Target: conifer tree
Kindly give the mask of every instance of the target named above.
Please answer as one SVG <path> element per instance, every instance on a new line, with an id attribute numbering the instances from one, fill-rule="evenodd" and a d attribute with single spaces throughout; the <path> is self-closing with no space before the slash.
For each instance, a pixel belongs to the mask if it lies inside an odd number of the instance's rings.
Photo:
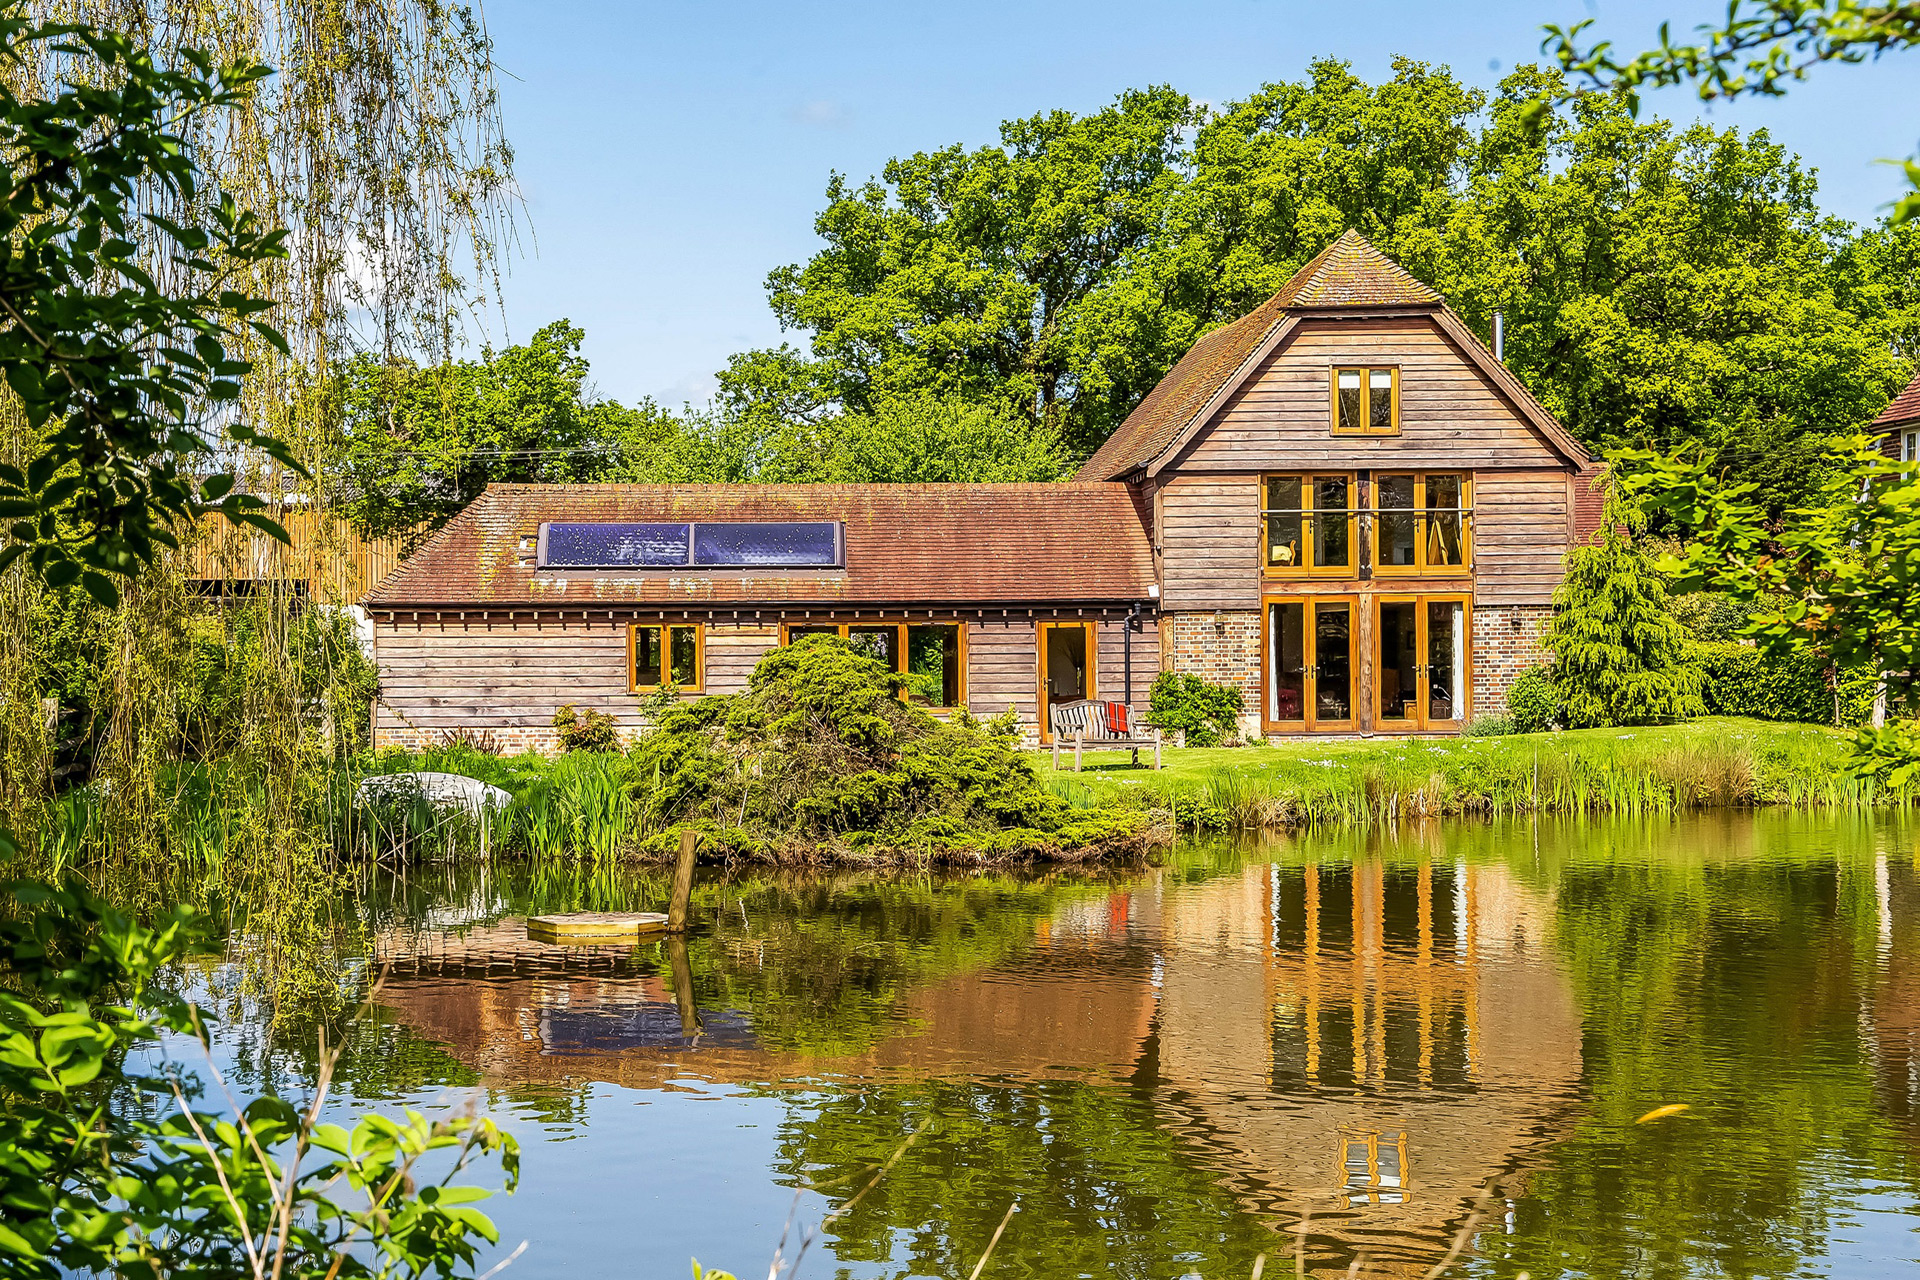
<path id="1" fill-rule="evenodd" d="M 1686 629 L 1670 609 L 1666 584 L 1636 540 L 1645 517 L 1611 487 L 1601 527 L 1588 544 L 1568 552 L 1564 582 L 1555 593 L 1556 612 L 1544 640 L 1554 657 L 1554 677 L 1563 694 L 1568 727 L 1644 724 L 1704 714 L 1703 676 Z"/>

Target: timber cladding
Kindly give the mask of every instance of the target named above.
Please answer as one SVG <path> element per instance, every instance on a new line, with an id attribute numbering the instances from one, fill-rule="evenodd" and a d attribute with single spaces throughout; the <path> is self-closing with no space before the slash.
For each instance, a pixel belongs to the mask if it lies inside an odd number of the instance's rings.
<path id="1" fill-rule="evenodd" d="M 760 658 L 782 642 L 778 621 L 703 620 L 693 615 L 638 615 L 613 621 L 547 614 L 486 615 L 475 610 L 464 617 L 443 612 L 382 618 L 375 627 L 375 653 L 381 673 L 381 694 L 375 709 L 375 746 L 431 747 L 460 734 L 488 734 L 507 751 L 558 749 L 551 719 L 566 704 L 611 715 L 628 735 L 646 727 L 641 705 L 647 694 L 630 689 L 630 625 L 700 625 L 703 693 L 716 695 L 742 692 Z M 982 718 L 1014 711 L 1031 737 L 1035 736 L 1041 673 L 1037 633 L 1041 622 L 1084 620 L 1095 631 L 1095 696 L 1121 700 L 1131 659 L 1134 697 L 1142 703 L 1160 664 L 1159 630 L 1154 614 L 1143 611 L 1132 623 L 1116 610 L 981 610 L 963 620 L 966 706 Z M 795 626 L 820 623 L 819 616 L 797 614 L 787 620 Z M 870 623 L 902 616 L 889 613 L 845 621 Z"/>

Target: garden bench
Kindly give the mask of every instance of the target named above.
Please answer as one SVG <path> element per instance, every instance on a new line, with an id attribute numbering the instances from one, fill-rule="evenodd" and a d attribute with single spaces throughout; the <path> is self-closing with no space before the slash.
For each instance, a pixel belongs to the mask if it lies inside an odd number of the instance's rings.
<path id="1" fill-rule="evenodd" d="M 1075 772 L 1081 771 L 1083 750 L 1090 744 L 1096 749 L 1131 749 L 1133 764 L 1140 764 L 1140 749 L 1151 748 L 1153 753 L 1152 769 L 1161 768 L 1162 737 L 1158 730 L 1140 723 L 1133 709 L 1121 703 L 1098 700 L 1085 701 L 1049 707 L 1054 769 L 1058 770 L 1063 739 L 1073 743 Z"/>

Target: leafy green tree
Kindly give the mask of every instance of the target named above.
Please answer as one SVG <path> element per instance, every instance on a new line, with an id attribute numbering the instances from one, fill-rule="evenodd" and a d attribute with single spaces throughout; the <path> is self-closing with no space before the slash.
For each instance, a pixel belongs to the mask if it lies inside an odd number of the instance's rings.
<path id="1" fill-rule="evenodd" d="M 109 87 L 74 81 L 41 100 L 24 99 L 0 76 L 0 150 L 9 165 L 0 211 L 0 371 L 42 448 L 23 467 L 0 463 L 0 518 L 9 520 L 0 569 L 25 556 L 34 573 L 56 588 L 76 584 L 105 604 L 118 600 L 114 577 L 131 577 L 177 540 L 169 525 L 212 510 L 286 538 L 256 498 L 235 493 L 230 473 L 195 480 L 193 469 L 211 464 L 219 436 L 263 448 L 294 472 L 301 470 L 282 443 L 218 412 L 237 400 L 251 362 L 231 356 L 227 346 L 249 330 L 284 352 L 286 343 L 259 316 L 271 306 L 242 287 L 250 270 L 285 255 L 284 232 L 263 226 L 223 192 L 201 187 L 199 150 L 184 136 L 195 118 L 236 105 L 269 71 L 253 62 L 218 68 L 203 51 L 183 50 L 178 68 L 162 68 L 127 35 L 81 26 L 35 24 L 19 2 L 0 6 L 0 56 L 15 63 L 36 47 L 89 62 Z M 162 289 L 142 265 L 147 243 L 170 265 L 174 279 Z"/>
<path id="2" fill-rule="evenodd" d="M 1554 598 L 1557 609 L 1543 640 L 1554 656 L 1554 679 L 1561 692 L 1568 727 L 1644 724 L 1705 714 L 1701 674 L 1690 635 L 1668 607 L 1666 584 L 1633 537 L 1644 518 L 1616 493 L 1610 493 L 1601 527 L 1589 545 L 1573 549 L 1566 557 L 1565 577 Z"/>
<path id="3" fill-rule="evenodd" d="M 1715 589 L 1754 607 L 1741 631 L 1774 657 L 1822 655 L 1833 667 L 1904 687 L 1920 662 L 1920 474 L 1881 455 L 1866 438 L 1836 445 L 1827 483 L 1814 502 L 1777 523 L 1769 521 L 1752 485 L 1729 480 L 1709 455 L 1641 452 L 1622 456 L 1624 488 L 1648 510 L 1663 514 L 1691 540 L 1659 566 L 1682 589 Z M 1920 771 L 1920 733 L 1910 721 L 1861 730 L 1854 747 L 1862 769 L 1886 775 L 1895 786 Z"/>
<path id="4" fill-rule="evenodd" d="M 1619 62 L 1608 41 L 1583 49 L 1578 40 L 1591 18 L 1566 29 L 1549 25 L 1543 47 L 1551 50 L 1563 68 L 1586 84 L 1603 91 L 1624 93 L 1630 106 L 1637 109 L 1639 90 L 1692 83 L 1703 101 L 1786 94 L 1790 82 L 1803 81 L 1812 69 L 1825 63 L 1859 63 L 1920 45 L 1920 9 L 1911 3 L 1864 3 L 1854 0 L 1730 0 L 1724 25 L 1704 24 L 1697 29 L 1701 44 L 1675 44 L 1665 23 L 1660 28 L 1660 46 Z M 1905 165 L 1908 181 L 1917 189 L 1897 204 L 1893 220 L 1904 223 L 1920 215 L 1920 165 L 1910 160 Z"/>
<path id="5" fill-rule="evenodd" d="M 340 477 L 348 493 L 347 510 L 359 525 L 376 535 L 443 523 L 493 482 L 534 482 L 573 479 L 585 468 L 609 408 L 590 400 L 586 388 L 588 364 L 578 351 L 584 332 L 564 319 L 541 328 L 527 344 L 484 353 L 481 359 L 422 368 L 410 362 L 360 354 L 348 362 L 340 377 L 341 420 Z"/>
<path id="6" fill-rule="evenodd" d="M 1636 121 L 1625 98 L 1569 94 L 1559 71 L 1520 67 L 1489 97 L 1442 70 L 1400 59 L 1388 81 L 1370 85 L 1338 61 L 1321 60 L 1302 81 L 1269 85 L 1245 100 L 1206 110 L 1167 90 L 1130 94 L 1084 119 L 1056 113 L 1007 124 L 1000 146 L 919 153 L 890 163 L 879 180 L 855 187 L 836 177 L 818 224 L 828 246 L 808 262 L 774 272 L 768 289 L 782 323 L 808 335 L 808 347 L 745 353 L 721 374 L 723 423 L 776 458 L 787 454 L 780 422 L 802 443 L 835 412 L 868 413 L 883 399 L 960 395 L 1056 430 L 1073 458 L 1095 448 L 1200 334 L 1255 307 L 1348 225 L 1436 285 L 1481 332 L 1504 310 L 1509 365 L 1578 436 L 1604 449 L 1708 441 L 1740 478 L 1758 481 L 1773 512 L 1804 502 L 1825 459 L 1817 439 L 1858 427 L 1914 372 L 1911 349 L 1888 339 L 1912 331 L 1920 268 L 1904 239 L 1884 230 L 1859 237 L 1818 210 L 1814 177 L 1766 134 Z"/>

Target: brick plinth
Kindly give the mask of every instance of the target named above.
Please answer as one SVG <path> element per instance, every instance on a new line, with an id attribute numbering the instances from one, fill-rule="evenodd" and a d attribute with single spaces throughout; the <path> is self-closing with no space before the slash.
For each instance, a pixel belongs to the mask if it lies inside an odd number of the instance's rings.
<path id="1" fill-rule="evenodd" d="M 1475 716 L 1505 715 L 1507 692 L 1515 677 L 1526 669 L 1546 663 L 1551 657 L 1541 644 L 1542 633 L 1553 612 L 1551 605 L 1492 606 L 1475 609 L 1472 618 L 1473 710 Z"/>
<path id="2" fill-rule="evenodd" d="M 492 744 L 497 754 L 504 756 L 517 755 L 531 750 L 547 756 L 560 755 L 561 748 L 557 731 L 548 727 L 510 727 L 476 731 L 475 735 Z M 416 751 L 447 745 L 451 738 L 446 730 L 422 729 L 407 725 L 384 724 L 374 734 L 374 749 L 395 748 Z M 628 740 L 633 734 L 622 731 L 621 737 Z"/>

